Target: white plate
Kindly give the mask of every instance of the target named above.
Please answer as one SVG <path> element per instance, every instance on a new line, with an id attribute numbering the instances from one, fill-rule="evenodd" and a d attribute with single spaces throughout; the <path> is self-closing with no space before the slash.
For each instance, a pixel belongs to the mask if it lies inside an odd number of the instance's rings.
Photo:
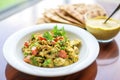
<path id="1" fill-rule="evenodd" d="M 97 57 L 99 53 L 99 45 L 97 41 L 94 36 L 93 36 L 88 32 L 82 29 L 71 25 L 61 24 L 56 23 L 54 24 L 47 24 L 35 25 L 31 27 L 28 27 L 15 33 L 8 38 L 5 43 L 3 47 L 4 56 L 7 61 L 11 66 L 20 71 L 25 73 L 37 76 L 45 76 L 49 77 L 62 76 L 71 74 L 82 70 L 90 65 Z M 37 32 L 43 33 L 43 32 L 47 31 L 52 30 L 55 25 L 57 25 L 59 29 L 60 28 L 64 26 L 65 30 L 66 31 L 69 38 L 72 39 L 76 39 L 74 38 L 81 39 L 82 43 L 82 48 L 81 46 L 79 57 L 79 61 L 75 63 L 65 67 L 53 68 L 47 68 L 37 67 L 24 62 L 23 60 L 23 56 L 22 51 L 21 49 L 23 45 L 26 40 L 30 39 L 31 34 Z"/>

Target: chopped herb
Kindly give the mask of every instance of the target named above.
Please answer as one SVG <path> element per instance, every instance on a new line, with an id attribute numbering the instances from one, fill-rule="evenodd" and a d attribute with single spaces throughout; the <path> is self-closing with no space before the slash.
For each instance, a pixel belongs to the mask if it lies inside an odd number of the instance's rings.
<path id="1" fill-rule="evenodd" d="M 46 66 L 50 64 L 51 63 L 51 59 L 48 59 L 44 61 L 43 66 Z"/>
<path id="2" fill-rule="evenodd" d="M 65 37 L 66 33 L 64 29 L 64 27 L 63 26 L 60 30 L 63 37 L 64 35 Z"/>
<path id="3" fill-rule="evenodd" d="M 62 45 L 61 50 L 65 50 L 65 48 L 67 47 L 63 46 Z"/>
<path id="4" fill-rule="evenodd" d="M 34 45 L 35 46 L 41 45 L 38 43 L 40 42 L 35 42 Z"/>
<path id="5" fill-rule="evenodd" d="M 45 32 L 43 35 L 43 37 L 50 41 L 54 40 L 53 39 L 52 35 L 48 32 Z"/>
<path id="6" fill-rule="evenodd" d="M 25 58 L 27 56 L 30 54 L 25 52 L 23 53 Z"/>
<path id="7" fill-rule="evenodd" d="M 65 38 L 65 42 L 67 38 L 66 36 L 66 33 L 64 29 L 64 27 L 63 27 L 60 29 L 57 28 L 57 26 L 54 26 L 53 33 L 54 33 L 54 37 L 63 36 Z"/>
<path id="8" fill-rule="evenodd" d="M 36 47 L 40 45 L 39 42 L 33 42 L 32 45 L 31 43 L 29 47 L 32 48 L 34 45 Z"/>
<path id="9" fill-rule="evenodd" d="M 31 37 L 31 39 L 34 39 L 34 35 L 36 34 L 32 34 Z"/>
<path id="10" fill-rule="evenodd" d="M 61 32 L 60 31 L 57 27 L 56 25 L 53 30 L 54 36 L 54 37 L 61 36 Z"/>
<path id="11" fill-rule="evenodd" d="M 33 56 L 29 59 L 31 59 L 33 65 L 38 66 L 39 64 L 35 56 Z"/>
<path id="12" fill-rule="evenodd" d="M 59 44 L 60 46 L 64 46 L 65 45 L 65 41 L 63 40 L 64 41 L 60 41 Z"/>

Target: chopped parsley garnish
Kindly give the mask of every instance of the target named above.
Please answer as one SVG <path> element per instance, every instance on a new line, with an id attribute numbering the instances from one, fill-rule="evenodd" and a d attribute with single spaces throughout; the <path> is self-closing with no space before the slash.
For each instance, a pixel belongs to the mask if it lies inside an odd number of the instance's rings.
<path id="1" fill-rule="evenodd" d="M 36 57 L 34 56 L 32 56 L 31 59 L 33 65 L 38 66 L 39 64 L 39 62 L 38 62 Z"/>
<path id="2" fill-rule="evenodd" d="M 63 36 L 67 35 L 66 34 L 65 29 L 64 31 L 64 27 L 63 27 L 60 29 L 56 28 L 58 27 L 56 25 L 53 30 L 54 37 Z"/>
<path id="3" fill-rule="evenodd" d="M 48 59 L 44 61 L 43 65 L 46 66 L 50 64 L 51 63 L 51 59 Z"/>
<path id="4" fill-rule="evenodd" d="M 43 37 L 50 41 L 54 40 L 53 39 L 52 35 L 48 32 L 45 32 L 43 35 Z"/>

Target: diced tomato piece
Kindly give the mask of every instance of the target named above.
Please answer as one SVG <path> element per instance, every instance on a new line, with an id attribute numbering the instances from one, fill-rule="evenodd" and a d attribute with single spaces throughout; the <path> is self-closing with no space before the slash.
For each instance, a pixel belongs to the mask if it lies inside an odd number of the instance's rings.
<path id="1" fill-rule="evenodd" d="M 59 39 L 55 38 L 54 41 L 57 42 L 58 40 Z"/>
<path id="2" fill-rule="evenodd" d="M 24 45 L 25 47 L 29 47 L 29 42 L 25 42 Z"/>
<path id="3" fill-rule="evenodd" d="M 57 55 L 62 58 L 67 58 L 67 54 L 64 50 L 60 50 L 59 54 Z"/>
<path id="4" fill-rule="evenodd" d="M 45 40 L 47 39 L 39 36 L 38 39 L 41 40 Z"/>
<path id="5" fill-rule="evenodd" d="M 32 55 L 37 55 L 38 51 L 36 47 L 32 47 Z"/>
<path id="6" fill-rule="evenodd" d="M 37 55 L 37 50 L 32 50 L 32 55 Z"/>
<path id="7" fill-rule="evenodd" d="M 32 62 L 30 61 L 30 57 L 32 56 L 28 56 L 24 58 L 24 61 L 28 63 Z"/>

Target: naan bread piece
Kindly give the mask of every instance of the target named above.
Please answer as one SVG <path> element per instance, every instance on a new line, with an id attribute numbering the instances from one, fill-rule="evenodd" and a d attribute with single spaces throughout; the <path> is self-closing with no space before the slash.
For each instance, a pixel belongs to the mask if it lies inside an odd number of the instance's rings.
<path id="1" fill-rule="evenodd" d="M 101 16 L 105 16 L 106 14 L 106 12 L 100 5 L 96 4 L 72 4 L 74 5 L 70 4 L 72 5 L 68 4 L 70 5 L 64 5 L 60 6 L 60 10 L 61 9 L 66 12 L 73 17 L 83 24 L 85 24 L 84 15 L 87 13 L 89 13 L 89 15 L 94 16 L 92 17 Z"/>
<path id="2" fill-rule="evenodd" d="M 56 9 L 55 11 L 57 15 L 63 18 L 64 19 L 76 24 L 80 24 L 81 26 L 81 23 L 80 22 L 76 20 L 63 10 L 61 9 Z"/>
<path id="3" fill-rule="evenodd" d="M 44 14 L 44 16 L 52 20 L 57 22 L 70 24 L 71 22 L 64 19 L 60 17 L 56 14 L 54 9 L 49 9 L 51 10 L 47 10 Z"/>
<path id="4" fill-rule="evenodd" d="M 80 24 L 70 23 L 70 25 L 72 25 L 85 29 L 85 25 L 81 24 L 80 26 Z"/>
<path id="5" fill-rule="evenodd" d="M 87 6 L 85 5 L 81 5 L 83 6 L 80 6 L 75 9 L 76 11 L 77 12 L 83 16 L 87 11 Z"/>
<path id="6" fill-rule="evenodd" d="M 76 9 L 81 5 L 77 6 L 71 5 L 62 5 L 64 6 L 60 6 L 60 10 L 61 8 L 63 10 L 76 19 L 82 24 L 85 24 L 84 17 L 84 15 L 79 13 Z M 83 7 L 83 4 L 82 5 Z"/>
<path id="7" fill-rule="evenodd" d="M 46 23 L 59 23 L 55 21 L 50 19 L 51 18 L 49 18 L 45 16 L 44 15 L 44 19 Z"/>
<path id="8" fill-rule="evenodd" d="M 101 15 L 102 16 L 106 15 L 106 12 L 103 7 L 98 4 L 85 4 L 87 5 L 83 4 L 85 5 L 79 6 L 77 7 L 76 10 L 78 12 L 81 14 L 84 14 L 88 12 L 89 11 L 94 11 L 99 15 L 97 16 Z M 98 12 L 99 13 L 97 13 L 97 12 Z"/>
<path id="9" fill-rule="evenodd" d="M 100 5 L 96 4 L 93 4 L 95 5 L 87 5 L 87 10 L 88 8 L 87 14 L 90 16 L 88 17 L 92 17 L 103 16 L 105 16 L 107 15 L 107 13 L 104 9 L 104 7 L 103 9 Z"/>
<path id="10" fill-rule="evenodd" d="M 44 19 L 46 23 L 62 23 L 64 22 L 59 22 L 52 20 L 49 18 L 44 16 Z M 78 24 L 72 23 L 64 23 L 67 24 L 73 25 L 83 28 L 85 28 L 84 25 L 80 24 L 82 25 Z"/>

